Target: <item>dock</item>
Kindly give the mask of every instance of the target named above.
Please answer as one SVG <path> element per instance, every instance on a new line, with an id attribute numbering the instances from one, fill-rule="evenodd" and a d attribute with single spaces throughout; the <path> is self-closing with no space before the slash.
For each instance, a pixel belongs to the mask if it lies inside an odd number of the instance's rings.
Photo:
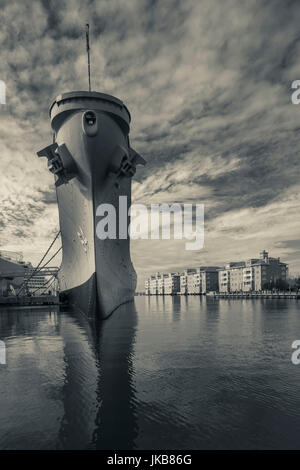
<path id="1" fill-rule="evenodd" d="M 211 292 L 206 295 L 216 298 L 225 298 L 229 299 L 242 298 L 246 298 L 250 299 L 255 298 L 262 298 L 285 299 L 300 299 L 300 292 L 292 292 L 286 291 L 288 292 L 247 292 L 231 293 L 215 292 Z"/>
<path id="2" fill-rule="evenodd" d="M 0 307 L 19 306 L 32 306 L 55 305 L 59 305 L 59 296 L 49 295 L 42 295 L 40 296 L 8 296 L 6 297 L 0 296 Z"/>

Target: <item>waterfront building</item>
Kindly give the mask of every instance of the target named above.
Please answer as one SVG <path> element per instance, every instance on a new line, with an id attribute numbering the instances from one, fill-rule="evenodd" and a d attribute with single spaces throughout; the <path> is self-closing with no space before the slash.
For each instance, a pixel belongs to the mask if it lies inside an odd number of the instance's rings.
<path id="1" fill-rule="evenodd" d="M 41 273 L 37 273 L 32 276 L 32 271 L 28 271 L 25 277 L 26 284 L 26 289 L 27 293 L 39 295 L 45 291 L 47 286 L 47 277 Z M 27 278 L 28 280 L 27 282 L 26 280 Z"/>
<path id="2" fill-rule="evenodd" d="M 158 278 L 157 283 L 157 291 L 158 295 L 164 295 L 165 293 L 165 280 L 168 278 L 169 274 L 165 274 L 165 273 Z"/>
<path id="3" fill-rule="evenodd" d="M 180 291 L 180 274 L 178 273 L 168 273 L 168 274 L 164 276 L 164 294 L 167 295 L 175 295 L 179 293 Z"/>
<path id="4" fill-rule="evenodd" d="M 22 254 L 13 252 L 4 251 L 0 251 L 0 296 L 8 296 L 20 293 L 24 296 L 30 294 L 40 295 L 42 293 L 50 291 L 52 295 L 56 295 L 57 286 L 55 282 L 52 282 L 52 276 L 56 274 L 58 269 L 55 267 L 46 267 L 47 274 L 43 268 L 38 269 L 34 268 L 30 262 L 24 262 Z"/>
<path id="5" fill-rule="evenodd" d="M 253 291 L 259 291 L 278 286 L 282 283 L 286 282 L 288 274 L 288 265 L 280 261 L 280 258 L 275 258 L 269 257 L 268 253 L 264 249 L 260 254 L 260 258 L 252 258 L 245 261 L 230 263 L 226 264 L 223 269 L 219 269 L 219 288 L 220 292 L 238 292 L 242 291 L 246 292 Z"/>
<path id="6" fill-rule="evenodd" d="M 207 294 L 205 293 L 210 292 L 214 291 L 216 292 L 219 290 L 218 281 L 218 273 L 220 268 L 215 266 L 209 266 L 207 267 L 201 267 L 200 269 L 201 291 L 202 294 Z"/>
<path id="7" fill-rule="evenodd" d="M 145 295 L 174 295 L 180 293 L 180 282 L 181 276 L 178 272 L 176 273 L 168 273 L 162 274 L 158 272 L 149 277 L 145 282 Z"/>
<path id="8" fill-rule="evenodd" d="M 243 269 L 246 264 L 243 260 L 239 262 L 231 262 L 226 264 L 223 269 L 220 269 L 218 277 L 219 279 L 219 292 L 225 292 L 238 291 L 243 290 Z"/>
<path id="9" fill-rule="evenodd" d="M 188 268 L 182 273 L 168 273 L 162 274 L 158 272 L 145 281 L 145 295 L 196 295 L 205 294 L 209 292 L 219 292 L 223 293 L 259 291 L 275 288 L 282 288 L 287 284 L 288 274 L 288 265 L 280 261 L 280 258 L 274 258 L 269 256 L 268 252 L 264 250 L 260 253 L 260 258 L 252 258 L 245 261 L 231 262 L 227 263 L 223 268 L 216 266 L 203 266 L 196 268 Z"/>
<path id="10" fill-rule="evenodd" d="M 187 294 L 191 295 L 196 294 L 205 294 L 211 291 L 218 291 L 218 270 L 221 268 L 214 266 L 202 266 L 204 267 L 195 268 L 193 272 L 188 273 L 187 278 Z"/>
<path id="11" fill-rule="evenodd" d="M 187 277 L 186 272 L 180 274 L 180 288 L 179 293 L 180 295 L 184 295 L 187 294 Z"/>
<path id="12" fill-rule="evenodd" d="M 156 273 L 155 275 L 151 275 L 150 279 L 149 280 L 149 294 L 152 295 L 157 295 L 158 293 L 158 280 L 159 280 L 161 276 L 160 273 Z"/>
<path id="13" fill-rule="evenodd" d="M 145 283 L 145 294 L 150 295 L 159 294 L 173 295 L 178 294 L 182 295 L 203 294 L 210 291 L 218 291 L 218 275 L 219 267 L 211 266 L 205 266 L 207 267 L 189 268 L 182 273 L 170 273 L 164 274 L 156 273 L 156 275 L 152 275 Z"/>
<path id="14" fill-rule="evenodd" d="M 189 294 L 193 294 L 200 293 L 200 284 L 199 271 L 198 273 L 196 268 L 194 269 L 188 269 L 187 272 L 187 280 L 186 284 L 187 286 L 186 293 Z"/>
<path id="15" fill-rule="evenodd" d="M 180 291 L 179 291 L 181 295 L 185 295 L 188 294 L 188 284 L 190 284 L 190 286 L 193 282 L 193 277 L 196 272 L 196 269 L 194 268 L 189 268 L 184 271 L 184 272 L 180 274 Z"/>
<path id="16" fill-rule="evenodd" d="M 18 290 L 23 283 L 28 271 L 33 268 L 32 267 L 31 263 L 27 263 L 23 261 L 23 257 L 21 253 L 15 252 L 6 251 L 0 250 L 0 295 L 3 296 L 10 295 L 14 295 L 16 290 Z"/>

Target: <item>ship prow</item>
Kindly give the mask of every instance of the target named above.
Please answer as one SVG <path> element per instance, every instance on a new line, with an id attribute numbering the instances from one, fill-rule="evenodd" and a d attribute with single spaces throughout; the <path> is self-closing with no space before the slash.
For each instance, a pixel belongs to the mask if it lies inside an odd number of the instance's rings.
<path id="1" fill-rule="evenodd" d="M 129 236 L 121 238 L 99 237 L 97 231 L 98 216 L 96 211 L 105 203 L 115 208 L 117 225 L 116 233 L 119 234 L 119 222 L 129 226 L 128 209 L 131 203 L 131 179 L 135 172 L 137 163 L 145 164 L 141 156 L 131 148 L 129 140 L 130 114 L 126 106 L 119 99 L 103 93 L 80 91 L 65 93 L 58 96 L 50 108 L 51 125 L 54 133 L 54 142 L 41 150 L 38 155 L 47 157 L 50 170 L 55 176 L 63 254 L 61 267 L 59 273 L 59 286 L 62 299 L 77 308 L 91 318 L 106 318 L 121 305 L 133 300 L 136 284 L 136 274 L 131 261 Z M 119 200 L 122 195 L 127 207 L 121 206 L 124 213 L 120 214 Z"/>

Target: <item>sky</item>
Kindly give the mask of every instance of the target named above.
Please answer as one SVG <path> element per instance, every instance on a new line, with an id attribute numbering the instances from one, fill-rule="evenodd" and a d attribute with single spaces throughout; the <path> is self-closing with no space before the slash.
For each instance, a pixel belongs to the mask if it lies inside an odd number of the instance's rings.
<path id="1" fill-rule="evenodd" d="M 141 290 L 146 277 L 153 272 L 181 271 L 188 267 L 207 265 L 222 265 L 227 262 L 257 257 L 262 249 L 288 263 L 291 275 L 300 273 L 300 160 L 300 106 L 291 103 L 292 82 L 300 78 L 300 5 L 298 1 L 280 0 L 219 1 L 215 0 L 59 0 L 1 1 L 0 62 L 0 79 L 5 81 L 7 89 L 6 104 L 0 106 L 1 117 L 0 122 L 0 250 L 23 251 L 25 259 L 36 263 L 58 230 L 58 213 L 52 174 L 48 171 L 45 159 L 37 159 L 36 152 L 52 142 L 48 110 L 53 98 L 62 92 L 87 89 L 87 64 L 85 44 L 85 24 L 90 22 L 92 74 L 92 89 L 117 96 L 129 107 L 132 116 L 131 146 L 147 160 L 147 165 L 138 169 L 133 185 L 133 203 L 181 203 L 204 204 L 205 218 L 205 240 L 203 250 L 185 251 L 185 240 L 131 240 L 131 251 Z"/>

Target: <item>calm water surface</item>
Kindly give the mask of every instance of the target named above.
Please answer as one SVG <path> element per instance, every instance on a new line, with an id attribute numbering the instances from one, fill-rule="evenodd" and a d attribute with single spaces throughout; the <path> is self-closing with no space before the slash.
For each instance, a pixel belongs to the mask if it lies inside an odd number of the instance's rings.
<path id="1" fill-rule="evenodd" d="M 0 449 L 7 449 L 300 449 L 300 366 L 291 364 L 292 341 L 300 338 L 300 304 L 298 300 L 240 299 L 231 300 L 193 297 L 137 297 L 134 304 L 123 306 L 109 319 L 94 329 L 82 317 L 70 312 L 60 312 L 52 308 L 12 310 L 0 310 L 0 339 L 5 341 L 7 349 L 7 365 L 0 365 Z"/>

